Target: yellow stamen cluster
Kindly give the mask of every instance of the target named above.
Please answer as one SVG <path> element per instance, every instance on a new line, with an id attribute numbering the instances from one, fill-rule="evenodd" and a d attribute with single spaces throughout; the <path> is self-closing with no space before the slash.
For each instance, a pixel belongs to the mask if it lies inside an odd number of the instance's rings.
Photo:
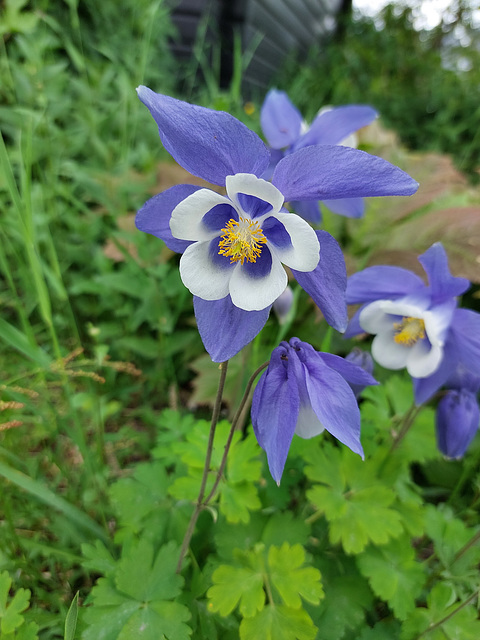
<path id="1" fill-rule="evenodd" d="M 258 223 L 246 218 L 239 217 L 239 220 L 230 219 L 225 228 L 221 230 L 223 235 L 221 237 L 219 254 L 230 258 L 231 263 L 235 262 L 239 262 L 243 265 L 245 260 L 254 263 L 261 253 L 263 244 L 267 242 L 262 230 Z"/>
<path id="2" fill-rule="evenodd" d="M 419 318 L 409 317 L 403 317 L 401 321 L 393 324 L 395 330 L 394 341 L 398 344 L 406 346 L 413 346 L 417 341 L 426 337 L 424 320 Z"/>

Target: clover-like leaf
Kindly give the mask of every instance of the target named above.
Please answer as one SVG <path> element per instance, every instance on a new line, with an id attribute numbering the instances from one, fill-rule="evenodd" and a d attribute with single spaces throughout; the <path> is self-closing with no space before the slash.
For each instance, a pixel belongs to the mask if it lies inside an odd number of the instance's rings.
<path id="1" fill-rule="evenodd" d="M 271 546 L 268 553 L 268 564 L 270 571 L 269 575 L 272 583 L 287 607 L 297 609 L 301 607 L 302 598 L 313 604 L 318 604 L 324 595 L 321 583 L 321 575 L 319 570 L 313 567 L 301 567 L 305 562 L 305 549 L 299 544 L 291 546 L 286 542 L 280 547 Z"/>
<path id="2" fill-rule="evenodd" d="M 223 616 L 228 616 L 239 604 L 240 612 L 247 617 L 251 617 L 263 609 L 265 601 L 264 583 L 261 568 L 256 569 L 249 567 L 239 567 L 222 565 L 212 574 L 213 585 L 208 591 L 207 595 L 210 600 L 212 610 L 217 611 Z"/>
<path id="3" fill-rule="evenodd" d="M 7 571 L 3 571 L 0 575 L 0 628 L 2 634 L 13 634 L 17 628 L 24 624 L 24 618 L 22 614 L 29 606 L 30 600 L 30 590 L 21 588 L 14 594 L 13 598 L 9 599 L 9 592 L 11 588 L 12 581 Z"/>
<path id="4" fill-rule="evenodd" d="M 255 616 L 243 619 L 240 625 L 240 640 L 314 640 L 317 633 L 317 629 L 310 617 L 303 609 L 293 609 L 283 606 L 276 606 L 268 605 Z"/>
<path id="5" fill-rule="evenodd" d="M 261 504 L 256 487 L 249 482 L 231 483 L 225 483 L 222 487 L 220 498 L 220 511 L 224 514 L 228 521 L 233 523 L 242 522 L 246 523 L 250 518 L 250 512 L 260 508 Z"/>
<path id="6" fill-rule="evenodd" d="M 405 620 L 409 613 L 415 609 L 415 601 L 420 595 L 427 577 L 423 568 L 415 559 L 415 554 L 409 540 L 406 536 L 395 540 L 391 540 L 388 544 L 381 547 L 370 547 L 357 557 L 357 564 L 362 574 L 368 579 L 372 589 L 377 596 L 388 603 L 398 619 Z"/>
<path id="7" fill-rule="evenodd" d="M 323 513 L 329 522 L 329 539 L 334 544 L 340 542 L 347 553 L 360 553 L 369 543 L 384 544 L 391 538 L 396 537 L 402 533 L 401 515 L 391 506 L 395 500 L 395 493 L 388 487 L 379 482 L 376 465 L 365 465 L 360 458 L 347 449 L 336 449 L 330 445 L 325 445 L 314 453 L 306 455 L 310 461 L 315 461 L 315 467 L 307 467 L 307 475 L 322 483 L 313 486 L 307 493 L 307 498 L 316 508 L 319 514 Z M 334 472 L 332 468 L 332 459 L 337 468 Z"/>
<path id="8" fill-rule="evenodd" d="M 175 573 L 178 556 L 176 545 L 172 543 L 165 545 L 155 555 L 153 547 L 147 540 L 141 540 L 138 544 L 131 546 L 118 563 L 115 570 L 108 578 L 101 578 L 91 592 L 93 605 L 85 610 L 84 617 L 87 627 L 82 636 L 82 640 L 129 640 L 136 637 L 148 640 L 164 640 L 174 638 L 180 640 L 188 640 L 192 630 L 184 623 L 191 617 L 187 607 L 172 600 L 180 592 L 183 579 Z"/>

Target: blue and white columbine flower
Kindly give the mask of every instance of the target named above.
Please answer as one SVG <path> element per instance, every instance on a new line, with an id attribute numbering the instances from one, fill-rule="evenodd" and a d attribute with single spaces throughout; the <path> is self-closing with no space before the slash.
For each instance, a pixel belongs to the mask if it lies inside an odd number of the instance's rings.
<path id="1" fill-rule="evenodd" d="M 470 283 L 466 279 L 452 276 L 449 270 L 447 256 L 441 244 L 437 242 L 418 258 L 428 277 L 428 286 L 414 273 L 405 269 L 391 266 L 373 266 L 351 276 L 348 281 L 346 297 L 349 304 L 362 304 L 350 323 L 346 333 L 346 337 L 365 332 L 375 335 L 372 345 L 372 355 L 379 364 L 390 369 L 400 369 L 405 367 L 414 380 L 415 397 L 417 404 L 424 403 L 443 385 L 455 369 L 460 359 L 465 369 L 476 375 L 480 375 L 480 315 L 472 311 L 457 308 L 457 297 L 466 291 Z"/>
<path id="2" fill-rule="evenodd" d="M 346 139 L 361 128 L 371 123 L 379 115 L 372 107 L 365 105 L 350 105 L 321 110 L 310 126 L 306 126 L 299 111 L 292 103 L 285 92 L 273 89 L 268 92 L 261 109 L 261 126 L 266 139 L 272 151 L 269 174 L 284 156 L 307 146 L 324 144 L 329 145 L 349 144 Z M 331 199 L 321 198 L 322 202 L 333 212 L 347 217 L 358 218 L 364 215 L 364 200 L 360 197 Z M 299 200 L 290 202 L 294 211 L 312 223 L 320 223 L 321 217 L 318 202 L 309 200 Z"/>
<path id="3" fill-rule="evenodd" d="M 288 266 L 299 283 L 315 301 L 330 324 L 341 331 L 346 328 L 346 310 L 344 296 L 346 279 L 343 255 L 336 241 L 327 232 L 315 232 L 299 217 L 283 209 L 284 201 L 387 195 L 409 195 L 415 192 L 418 184 L 402 171 L 384 160 L 354 149 L 328 145 L 305 147 L 287 156 L 276 166 L 271 183 L 261 179 L 270 163 L 270 153 L 259 137 L 231 115 L 190 104 L 155 93 L 144 86 L 137 90 L 140 99 L 149 109 L 157 124 L 163 145 L 178 163 L 192 174 L 226 188 L 226 195 L 190 185 L 178 185 L 150 199 L 137 214 L 136 224 L 139 229 L 163 239 L 169 248 L 182 253 L 180 272 L 183 282 L 194 295 L 195 314 L 202 341 L 214 361 L 222 361 L 231 357 L 256 336 L 266 322 L 273 301 L 281 295 L 287 285 L 287 275 L 282 265 Z"/>
<path id="4" fill-rule="evenodd" d="M 363 450 L 360 441 L 360 415 L 356 398 L 352 386 L 363 386 L 377 384 L 373 377 L 362 368 L 336 355 L 315 351 L 311 345 L 293 337 L 289 342 L 284 341 L 272 353 L 268 368 L 262 375 L 254 391 L 251 412 L 253 428 L 259 444 L 266 451 L 270 472 L 279 485 L 294 433 L 303 438 L 311 438 L 326 430 L 356 453 L 363 457 Z"/>

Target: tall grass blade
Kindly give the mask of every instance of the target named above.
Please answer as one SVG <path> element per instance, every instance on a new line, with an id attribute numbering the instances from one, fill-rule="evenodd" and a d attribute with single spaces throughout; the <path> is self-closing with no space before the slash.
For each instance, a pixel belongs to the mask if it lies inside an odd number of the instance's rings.
<path id="1" fill-rule="evenodd" d="M 105 531 L 88 515 L 56 494 L 39 482 L 0 461 L 0 475 L 42 502 L 61 513 L 74 524 L 84 530 L 89 532 L 108 545 L 109 541 Z"/>

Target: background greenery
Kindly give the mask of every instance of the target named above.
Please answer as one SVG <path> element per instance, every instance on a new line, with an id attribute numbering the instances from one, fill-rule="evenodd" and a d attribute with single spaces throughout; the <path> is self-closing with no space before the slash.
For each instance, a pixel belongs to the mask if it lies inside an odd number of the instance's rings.
<path id="1" fill-rule="evenodd" d="M 5 0 L 1 6 L 0 115 L 2 124 L 0 190 L 0 357 L 0 472 L 2 487 L 0 531 L 0 639 L 134 639 L 145 623 L 153 640 L 163 628 L 167 637 L 224 638 L 303 638 L 348 639 L 479 638 L 476 614 L 480 483 L 478 439 L 463 461 L 444 462 L 435 449 L 432 408 L 422 410 L 406 437 L 397 441 L 413 400 L 407 378 L 375 372 L 386 385 L 368 391 L 362 406 L 366 463 L 361 462 L 323 437 L 308 447 L 296 442 L 280 490 L 273 483 L 245 418 L 211 514 L 203 512 L 185 576 L 176 576 L 174 562 L 194 500 L 206 444 L 207 417 L 219 373 L 204 351 L 195 328 L 190 295 L 180 283 L 176 259 L 160 242 L 133 229 L 133 214 L 148 197 L 175 183 L 189 180 L 161 148 L 153 121 L 134 93 L 140 83 L 177 96 L 180 79 L 187 98 L 211 107 L 227 109 L 257 131 L 261 96 L 245 109 L 240 90 L 242 61 L 237 53 L 236 74 L 230 90 L 219 90 L 216 72 L 204 64 L 205 42 L 199 41 L 192 64 L 180 69 L 169 53 L 168 39 L 173 33 L 166 6 L 159 0 L 65 2 Z M 416 255 L 442 236 L 452 258 L 452 271 L 478 282 L 478 191 L 471 185 L 479 165 L 479 52 L 473 45 L 460 53 L 473 62 L 469 71 L 456 71 L 445 65 L 445 48 L 437 34 L 413 31 L 409 11 L 386 10 L 381 28 L 368 18 L 347 23 L 342 36 L 300 65 L 293 62 L 277 79 L 309 119 L 324 103 L 369 102 L 382 113 L 382 125 L 393 128 L 410 149 L 443 151 L 453 155 L 465 178 L 440 156 L 410 153 L 381 128 L 361 139 L 363 147 L 396 161 L 426 185 L 415 202 L 372 201 L 365 221 L 347 221 L 325 214 L 325 225 L 343 243 L 350 268 L 385 260 L 413 267 Z M 350 346 L 327 328 L 307 298 L 296 292 L 294 308 L 285 326 L 272 319 L 257 340 L 232 361 L 213 468 L 217 468 L 228 421 L 251 373 L 283 338 L 298 335 L 316 346 L 344 354 Z M 80 591 L 80 623 L 74 631 L 75 604 L 65 627 L 68 607 Z M 475 307 L 479 301 L 471 294 L 466 303 Z M 206 82 L 198 82 L 200 66 Z"/>

